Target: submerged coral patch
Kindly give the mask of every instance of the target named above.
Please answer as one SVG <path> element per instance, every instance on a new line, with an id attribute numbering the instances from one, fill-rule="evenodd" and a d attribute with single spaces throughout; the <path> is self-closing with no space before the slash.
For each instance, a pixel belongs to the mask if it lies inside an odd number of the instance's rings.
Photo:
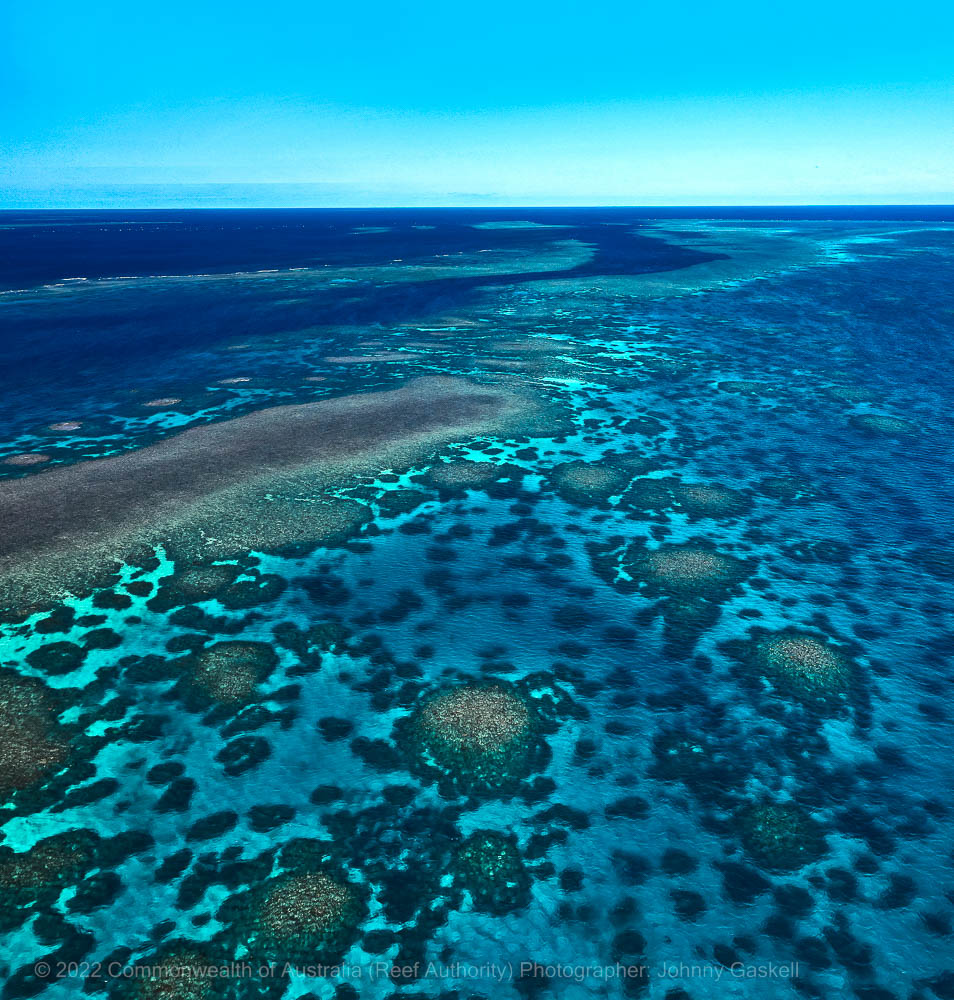
<path id="1" fill-rule="evenodd" d="M 231 898 L 220 908 L 218 919 L 226 925 L 228 936 L 244 947 L 259 962 L 293 963 L 313 966 L 317 963 L 332 963 L 340 960 L 347 948 L 356 938 L 367 911 L 364 888 L 323 867 L 310 865 L 305 869 L 288 871 Z"/>
<path id="2" fill-rule="evenodd" d="M 768 637 L 758 642 L 754 652 L 755 661 L 765 676 L 785 690 L 797 696 L 809 698 L 844 698 L 850 690 L 853 682 L 854 668 L 851 659 L 843 652 L 825 639 L 809 633 L 789 630 Z"/>
<path id="3" fill-rule="evenodd" d="M 718 484 L 702 483 L 683 483 L 674 490 L 677 505 L 692 518 L 726 518 L 739 516 L 749 507 L 745 496 L 740 492 Z"/>
<path id="4" fill-rule="evenodd" d="M 29 850 L 18 853 L 8 848 L 0 848 L 0 896 L 12 906 L 45 899 L 59 892 L 62 887 L 78 877 L 94 860 L 95 837 L 80 831 L 54 836 L 38 842 Z"/>
<path id="5" fill-rule="evenodd" d="M 3 464 L 15 467 L 28 467 L 48 463 L 51 459 L 51 455 L 44 453 L 22 453 L 8 456 L 0 460 Z"/>
<path id="6" fill-rule="evenodd" d="M 66 761 L 69 750 L 69 740 L 62 733 L 57 721 L 59 712 L 54 695 L 39 681 L 18 676 L 11 671 L 0 671 L 0 791 L 7 792 L 30 787 Z"/>
<path id="7" fill-rule="evenodd" d="M 220 956 L 217 961 L 198 944 L 176 942 L 168 945 L 159 952 L 139 959 L 135 964 L 136 973 L 125 980 L 120 979 L 120 995 L 135 1000 L 209 1000 L 220 993 L 221 982 L 216 975 L 209 974 L 211 969 L 228 969 L 228 963 Z"/>
<path id="8" fill-rule="evenodd" d="M 515 341 L 493 341 L 490 346 L 495 351 L 523 355 L 537 355 L 570 354 L 575 352 L 575 345 L 568 341 L 549 337 L 528 337 L 527 339 Z"/>
<path id="9" fill-rule="evenodd" d="M 456 882 L 469 892 L 476 908 L 498 914 L 508 913 L 529 903 L 531 879 L 515 840 L 484 829 L 473 834 L 460 845 L 454 857 L 454 873 Z"/>
<path id="10" fill-rule="evenodd" d="M 719 382 L 717 386 L 720 391 L 733 393 L 754 396 L 772 392 L 772 387 L 766 383 L 753 380 L 727 380 Z"/>
<path id="11" fill-rule="evenodd" d="M 161 409 L 173 407 L 182 402 L 181 397 L 160 397 L 143 403 L 143 406 L 151 408 Z"/>
<path id="12" fill-rule="evenodd" d="M 623 494 L 630 483 L 632 474 L 628 474 L 608 462 L 589 462 L 579 461 L 560 465 L 554 468 L 550 474 L 551 480 L 559 493 L 568 501 L 577 505 L 606 504 L 612 497 Z"/>
<path id="13" fill-rule="evenodd" d="M 243 704 L 251 699 L 257 686 L 271 673 L 277 663 L 277 657 L 273 648 L 266 643 L 243 641 L 218 642 L 195 655 L 190 674 L 191 686 L 214 701 L 228 705 Z"/>
<path id="14" fill-rule="evenodd" d="M 759 485 L 760 492 L 771 499 L 789 503 L 802 503 L 819 499 L 820 493 L 818 486 L 800 477 L 792 475 L 772 475 L 762 479 Z"/>
<path id="15" fill-rule="evenodd" d="M 491 794 L 512 790 L 515 783 L 530 771 L 538 735 L 538 716 L 525 697 L 514 688 L 501 682 L 467 684 L 446 689 L 425 697 L 400 732 L 399 741 L 404 747 L 412 768 L 442 779 L 448 787 L 466 792 L 482 792 Z"/>
<path id="16" fill-rule="evenodd" d="M 329 356 L 324 359 L 327 363 L 344 365 L 353 364 L 367 364 L 383 362 L 412 362 L 421 360 L 424 356 L 419 353 L 399 351 L 381 351 L 368 354 L 359 354 L 344 356 Z"/>
<path id="17" fill-rule="evenodd" d="M 824 387 L 822 391 L 831 398 L 845 403 L 861 403 L 872 402 L 875 398 L 875 394 L 869 388 L 847 384 L 835 383 Z"/>
<path id="18" fill-rule="evenodd" d="M 434 463 L 423 476 L 426 482 L 437 487 L 451 490 L 460 489 L 481 489 L 499 480 L 503 472 L 502 467 L 492 462 L 461 459 L 454 459 Z"/>
<path id="19" fill-rule="evenodd" d="M 914 434 L 917 429 L 915 425 L 909 421 L 899 417 L 885 414 L 866 413 L 853 415 L 849 420 L 853 427 L 864 432 L 875 435 L 898 436 L 905 436 Z"/>
<path id="20" fill-rule="evenodd" d="M 315 939 L 320 941 L 333 936 L 352 922 L 357 910 L 356 899 L 350 888 L 321 873 L 309 873 L 301 875 L 293 875 L 280 880 L 266 892 L 260 908 L 259 925 L 263 939 L 274 941 L 279 946 L 300 947 L 302 940 Z"/>
<path id="21" fill-rule="evenodd" d="M 86 655 L 86 651 L 76 643 L 64 640 L 42 644 L 28 654 L 26 658 L 27 663 L 51 676 L 56 676 L 71 673 L 82 665 Z"/>
<path id="22" fill-rule="evenodd" d="M 848 543 L 837 539 L 818 538 L 794 541 L 783 547 L 782 551 L 791 558 L 799 562 L 812 563 L 821 563 L 835 565 L 847 565 L 851 560 L 852 548 Z"/>
<path id="23" fill-rule="evenodd" d="M 170 607 L 210 599 L 216 597 L 234 583 L 241 571 L 240 567 L 234 564 L 199 564 L 190 566 L 163 583 L 160 592 L 162 603 Z"/>
<path id="24" fill-rule="evenodd" d="M 445 498 L 464 496 L 468 491 L 488 493 L 493 496 L 505 496 L 518 492 L 526 471 L 515 464 L 457 458 L 444 461 L 436 461 L 423 473 L 414 480 L 435 489 Z"/>
<path id="25" fill-rule="evenodd" d="M 641 512 L 673 510 L 686 515 L 692 521 L 705 518 L 724 519 L 737 517 L 744 513 L 749 506 L 747 497 L 740 492 L 715 483 L 686 483 L 674 476 L 637 479 L 624 498 L 624 506 Z"/>
<path id="26" fill-rule="evenodd" d="M 745 850 L 761 866 L 769 870 L 792 871 L 818 860 L 828 849 L 822 828 L 809 814 L 793 803 L 757 802 L 744 807 L 737 812 L 735 819 Z"/>
<path id="27" fill-rule="evenodd" d="M 748 575 L 748 567 L 744 561 L 703 545 L 689 543 L 683 545 L 669 544 L 650 549 L 643 546 L 631 548 L 622 562 L 622 569 L 631 580 L 643 586 L 649 595 L 683 597 L 702 596 L 715 599 L 724 595 Z"/>
<path id="28" fill-rule="evenodd" d="M 487 687 L 463 687 L 436 696 L 423 707 L 419 718 L 421 725 L 429 729 L 437 738 L 456 751 L 484 754 L 499 752 L 527 732 L 531 722 L 530 713 L 522 700 L 502 687 L 491 686 Z"/>
<path id="29" fill-rule="evenodd" d="M 277 599 L 285 588 L 285 580 L 273 574 L 261 574 L 255 567 L 247 567 L 235 562 L 221 562 L 202 561 L 188 564 L 161 582 L 158 593 L 147 603 L 150 610 L 160 612 L 192 603 L 214 600 L 233 610 L 258 606 Z"/>
<path id="30" fill-rule="evenodd" d="M 627 541 L 612 539 L 605 544 L 588 546 L 594 572 L 622 593 L 637 594 L 658 601 L 657 611 L 663 615 L 666 626 L 666 640 L 671 652 L 687 652 L 704 632 L 718 621 L 721 605 L 737 592 L 741 584 L 751 573 L 753 563 L 717 550 L 704 540 L 691 540 L 682 544 L 669 543 L 651 547 L 641 540 Z"/>

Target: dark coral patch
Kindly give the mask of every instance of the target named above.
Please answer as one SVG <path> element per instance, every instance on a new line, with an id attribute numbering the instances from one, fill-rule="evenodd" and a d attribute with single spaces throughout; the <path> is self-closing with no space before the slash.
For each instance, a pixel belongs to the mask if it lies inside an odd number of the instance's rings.
<path id="1" fill-rule="evenodd" d="M 590 551 L 596 573 L 623 592 L 641 592 L 652 598 L 664 597 L 682 599 L 700 598 L 718 602 L 729 596 L 751 571 L 749 562 L 719 551 L 703 539 L 694 539 L 682 544 L 667 544 L 651 547 L 638 540 L 618 544 L 612 540 L 603 546 L 592 546 Z"/>
<path id="2" fill-rule="evenodd" d="M 127 968 L 135 970 L 135 974 L 111 979 L 117 986 L 116 993 L 125 1000 L 209 1000 L 222 994 L 229 977 L 220 980 L 218 976 L 209 974 L 209 970 L 229 969 L 227 955 L 210 951 L 208 945 L 178 940 L 168 943 L 157 952 L 130 962 Z M 106 963 L 108 967 L 122 966 L 122 963 Z"/>
<path id="3" fill-rule="evenodd" d="M 725 649 L 740 662 L 753 682 L 763 678 L 771 683 L 776 690 L 811 709 L 830 711 L 854 704 L 861 693 L 861 677 L 859 669 L 847 651 L 822 634 L 800 629 L 790 628 L 772 633 L 755 630 L 754 638 L 744 642 L 736 641 L 725 644 Z"/>
<path id="4" fill-rule="evenodd" d="M 81 666 L 86 655 L 86 651 L 71 641 L 61 641 L 42 645 L 27 655 L 26 660 L 32 666 L 52 676 L 57 676 L 73 672 Z"/>
<path id="5" fill-rule="evenodd" d="M 671 651 L 687 652 L 692 647 L 700 635 L 713 626 L 719 617 L 721 604 L 738 592 L 740 585 L 752 571 L 752 562 L 720 552 L 704 539 L 693 539 L 683 544 L 663 544 L 653 548 L 638 540 L 611 539 L 602 545 L 593 544 L 588 547 L 594 571 L 616 589 L 624 593 L 638 593 L 650 599 L 661 599 L 658 608 L 665 620 L 667 644 Z"/>
<path id="6" fill-rule="evenodd" d="M 493 831 L 483 830 L 474 833 L 461 844 L 454 857 L 453 868 L 456 883 L 469 892 L 476 908 L 500 915 L 521 908 L 529 903 L 531 878 L 514 838 L 503 836 Z"/>
<path id="7" fill-rule="evenodd" d="M 852 415 L 850 422 L 853 427 L 867 434 L 874 436 L 880 435 L 897 437 L 913 435 L 917 430 L 916 426 L 909 421 L 892 415 L 873 413 Z"/>
<path id="8" fill-rule="evenodd" d="M 426 777 L 439 780 L 442 790 L 450 794 L 504 794 L 514 791 L 521 780 L 535 768 L 541 746 L 541 717 L 530 700 L 513 686 L 501 681 L 465 684 L 443 689 L 424 697 L 410 716 L 399 722 L 395 736 L 412 770 Z"/>
<path id="9" fill-rule="evenodd" d="M 674 491 L 674 498 L 677 508 L 684 512 L 692 519 L 710 518 L 715 519 L 724 519 L 736 517 L 744 513 L 748 507 L 748 501 L 742 493 L 716 483 L 681 483 Z"/>
<path id="10" fill-rule="evenodd" d="M 440 492 L 443 497 L 454 497 L 463 495 L 470 491 L 485 492 L 493 496 L 505 496 L 517 493 L 526 471 L 514 464 L 500 464 L 488 461 L 477 461 L 459 458 L 453 458 L 447 461 L 437 461 L 416 480 Z"/>
<path id="11" fill-rule="evenodd" d="M 148 603 L 148 607 L 155 612 L 165 612 L 174 608 L 215 599 L 227 608 L 234 610 L 254 607 L 274 600 L 285 590 L 285 580 L 273 574 L 262 574 L 257 569 L 232 562 L 199 562 L 186 565 L 161 583 L 158 592 Z"/>
<path id="12" fill-rule="evenodd" d="M 827 852 L 827 845 L 822 828 L 811 816 L 794 803 L 757 802 L 744 807 L 736 813 L 735 822 L 746 851 L 762 868 L 775 871 L 792 871 L 818 860 Z"/>
<path id="13" fill-rule="evenodd" d="M 227 641 L 214 644 L 203 649 L 188 659 L 186 687 L 193 700 L 230 706 L 241 706 L 255 699 L 256 687 L 271 674 L 278 662 L 277 654 L 268 643 L 246 641 Z"/>
<path id="14" fill-rule="evenodd" d="M 230 898 L 220 907 L 217 918 L 226 925 L 225 937 L 246 948 L 256 961 L 311 965 L 338 961 L 357 938 L 367 911 L 367 888 L 349 879 L 333 859 L 331 846 L 318 841 L 292 841 L 284 848 L 281 856 L 284 872 Z"/>
<path id="15" fill-rule="evenodd" d="M 75 883 L 94 862 L 99 839 L 89 831 L 77 831 L 51 837 L 40 841 L 26 852 L 15 852 L 9 848 L 0 848 L 0 897 L 4 904 L 5 924 L 10 924 L 16 910 L 37 903 L 43 904 L 52 902 L 66 885 Z"/>
<path id="16" fill-rule="evenodd" d="M 10 671 L 0 671 L 0 791 L 8 792 L 29 787 L 67 762 L 70 741 L 56 720 L 61 709 L 57 696 L 37 680 L 21 677 Z"/>
<path id="17" fill-rule="evenodd" d="M 628 488 L 634 474 L 638 471 L 643 471 L 639 463 L 648 468 L 648 462 L 640 459 L 635 468 L 627 468 L 623 462 L 613 462 L 609 458 L 596 462 L 577 461 L 555 466 L 550 473 L 550 480 L 559 494 L 569 502 L 578 506 L 607 506 L 612 498 L 621 496 Z"/>

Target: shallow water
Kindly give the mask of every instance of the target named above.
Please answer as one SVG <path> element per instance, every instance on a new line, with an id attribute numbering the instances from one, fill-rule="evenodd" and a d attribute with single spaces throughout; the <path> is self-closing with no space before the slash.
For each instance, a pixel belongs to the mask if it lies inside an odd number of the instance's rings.
<path id="1" fill-rule="evenodd" d="M 398 465 L 268 481 L 254 500 L 274 546 L 220 549 L 230 511 L 209 515 L 199 549 L 172 528 L 148 550 L 117 551 L 87 591 L 53 600 L 48 586 L 2 591 L 0 784 L 4 787 L 0 860 L 2 996 L 267 996 L 858 997 L 862 1000 L 954 996 L 954 821 L 950 762 L 954 567 L 952 384 L 954 224 L 940 212 L 922 218 L 649 219 L 621 210 L 507 213 L 168 213 L 166 218 L 1 216 L 3 246 L 32 245 L 1 277 L 0 477 L 10 481 L 152 445 L 176 433 L 274 406 L 393 389 L 420 375 L 484 381 L 539 406 L 535 417 L 407 448 Z M 452 754 L 426 721 L 435 696 L 466 684 L 510 697 L 529 726 L 495 750 Z M 270 938 L 269 892 L 316 871 L 343 887 L 354 907 L 330 918 L 291 905 L 292 930 Z M 293 528 L 314 506 L 350 512 L 321 544 L 304 544 Z M 146 966 L 229 966 L 232 976 L 160 984 L 143 980 Z M 476 831 L 500 838 L 473 863 Z"/>

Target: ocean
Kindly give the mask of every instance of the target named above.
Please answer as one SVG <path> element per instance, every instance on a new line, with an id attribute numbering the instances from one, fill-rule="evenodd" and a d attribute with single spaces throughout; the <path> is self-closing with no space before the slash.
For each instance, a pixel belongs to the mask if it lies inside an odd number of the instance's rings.
<path id="1" fill-rule="evenodd" d="M 954 432 L 954 209 L 942 207 L 806 209 L 487 209 L 0 212 L 0 977 L 3 997 L 282 998 L 822 998 L 925 1000 L 954 998 L 954 717 Z"/>

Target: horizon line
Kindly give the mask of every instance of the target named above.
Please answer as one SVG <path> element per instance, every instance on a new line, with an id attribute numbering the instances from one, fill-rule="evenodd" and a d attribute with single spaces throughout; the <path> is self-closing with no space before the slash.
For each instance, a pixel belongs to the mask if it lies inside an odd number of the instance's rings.
<path id="1" fill-rule="evenodd" d="M 835 202 L 737 203 L 693 202 L 657 204 L 614 203 L 598 204 L 465 204 L 352 205 L 232 205 L 226 206 L 204 205 L 156 205 L 150 206 L 120 205 L 26 206 L 0 205 L 0 212 L 138 211 L 310 211 L 428 211 L 451 210 L 486 211 L 553 211 L 586 209 L 651 210 L 686 209 L 759 209 L 770 210 L 793 209 L 907 209 L 924 208 L 935 209 L 954 208 L 954 202 Z"/>

